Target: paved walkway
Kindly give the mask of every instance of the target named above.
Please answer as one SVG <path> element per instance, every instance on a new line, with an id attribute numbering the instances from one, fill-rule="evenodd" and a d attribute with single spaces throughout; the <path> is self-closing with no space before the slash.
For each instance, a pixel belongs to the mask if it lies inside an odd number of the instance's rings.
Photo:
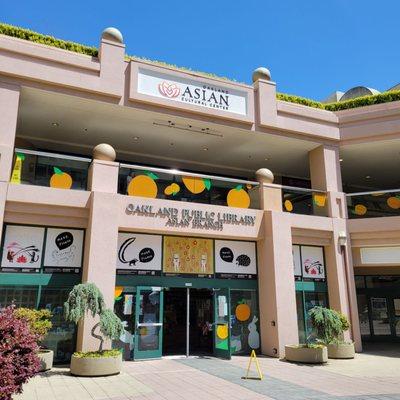
<path id="1" fill-rule="evenodd" d="M 360 354 L 354 360 L 330 360 L 328 365 L 320 366 L 300 365 L 265 357 L 258 358 L 265 376 L 262 381 L 243 379 L 249 358 L 235 357 L 229 361 L 210 358 L 179 358 L 137 362 L 124 362 L 122 374 L 116 376 L 99 378 L 79 378 L 70 376 L 67 368 L 55 368 L 51 371 L 38 375 L 25 385 L 23 394 L 14 398 L 18 400 L 123 400 L 127 399 L 138 400 L 222 399 L 241 400 L 253 399 L 296 400 L 400 400 L 400 349 L 385 352 L 380 351 Z"/>

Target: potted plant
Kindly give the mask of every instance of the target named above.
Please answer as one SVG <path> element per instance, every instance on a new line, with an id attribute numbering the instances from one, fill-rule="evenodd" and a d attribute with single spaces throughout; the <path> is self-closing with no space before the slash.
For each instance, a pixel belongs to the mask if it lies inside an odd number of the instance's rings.
<path id="1" fill-rule="evenodd" d="M 32 333 L 26 320 L 16 317 L 15 313 L 15 308 L 13 305 L 0 310 L 0 390 L 0 399 L 8 400 L 12 399 L 13 394 L 22 393 L 22 385 L 38 372 L 40 366 L 40 362 L 38 356 L 38 346 L 36 336 Z"/>
<path id="2" fill-rule="evenodd" d="M 53 364 L 54 353 L 53 350 L 48 349 L 40 345 L 41 341 L 46 337 L 49 331 L 52 327 L 51 317 L 52 317 L 50 310 L 44 309 L 38 310 L 26 308 L 17 308 L 14 313 L 16 317 L 20 319 L 24 319 L 28 324 L 30 330 L 35 336 L 39 346 L 39 349 L 37 354 L 41 364 L 39 372 L 42 372 L 51 369 Z"/>
<path id="3" fill-rule="evenodd" d="M 317 364 L 326 363 L 328 359 L 327 347 L 325 345 L 318 343 L 308 343 L 296 345 L 285 345 L 285 356 L 286 360 L 294 362 L 305 363 Z"/>
<path id="4" fill-rule="evenodd" d="M 355 355 L 354 342 L 345 342 L 343 339 L 343 333 L 350 328 L 350 324 L 346 316 L 334 310 L 322 307 L 315 307 L 309 311 L 312 323 L 317 333 L 318 341 L 326 345 L 328 350 L 328 357 L 338 359 L 352 359 Z"/>
<path id="5" fill-rule="evenodd" d="M 122 353 L 118 350 L 103 350 L 104 337 L 111 340 L 119 338 L 123 332 L 123 327 L 120 319 L 116 316 L 112 310 L 106 308 L 103 296 L 101 292 L 94 283 L 85 283 L 76 285 L 69 294 L 67 301 L 64 304 L 65 319 L 70 322 L 79 323 L 88 314 L 99 319 L 99 322 L 95 323 L 91 330 L 91 335 L 95 338 L 99 340 L 99 347 L 97 351 L 85 352 L 76 352 L 72 355 L 70 368 L 71 374 L 78 376 L 104 376 L 117 374 L 120 372 L 122 364 Z M 101 335 L 94 333 L 98 327 Z"/>

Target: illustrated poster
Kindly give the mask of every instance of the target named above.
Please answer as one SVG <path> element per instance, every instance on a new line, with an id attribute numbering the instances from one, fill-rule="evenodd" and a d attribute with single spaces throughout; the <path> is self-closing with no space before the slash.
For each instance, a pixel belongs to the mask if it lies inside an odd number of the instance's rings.
<path id="1" fill-rule="evenodd" d="M 325 280 L 325 271 L 324 258 L 323 247 L 305 246 L 301 246 L 302 273 L 303 278 L 308 278 L 314 280 Z"/>
<path id="2" fill-rule="evenodd" d="M 165 236 L 164 239 L 164 255 L 163 272 L 167 275 L 194 275 L 200 277 L 207 277 L 212 278 L 213 274 L 214 257 L 213 256 L 213 241 L 209 239 L 185 237 Z"/>
<path id="3" fill-rule="evenodd" d="M 293 259 L 294 267 L 294 275 L 296 280 L 301 279 L 302 273 L 302 269 L 300 251 L 300 246 L 298 245 L 293 245 L 292 248 Z"/>
<path id="4" fill-rule="evenodd" d="M 216 272 L 216 278 L 227 278 L 250 279 L 256 279 L 257 275 L 256 242 L 220 240 L 215 240 L 215 246 Z"/>
<path id="5" fill-rule="evenodd" d="M 72 272 L 77 273 L 81 271 L 82 263 L 84 240 L 84 230 L 64 228 L 47 228 L 46 246 L 44 260 L 44 268 L 45 272 Z"/>
<path id="6" fill-rule="evenodd" d="M 7 225 L 5 231 L 2 256 L 1 267 L 2 271 L 7 272 L 39 272 L 41 266 L 45 228 L 16 225 Z"/>
<path id="7" fill-rule="evenodd" d="M 118 238 L 117 269 L 117 274 L 146 275 L 161 275 L 162 255 L 162 235 L 154 235 L 130 233 L 123 233 L 119 232 Z"/>

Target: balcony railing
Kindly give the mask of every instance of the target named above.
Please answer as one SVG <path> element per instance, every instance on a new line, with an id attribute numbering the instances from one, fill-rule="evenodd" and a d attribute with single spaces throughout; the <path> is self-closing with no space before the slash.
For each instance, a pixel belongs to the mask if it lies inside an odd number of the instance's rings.
<path id="1" fill-rule="evenodd" d="M 362 192 L 346 194 L 348 211 L 348 217 L 353 219 L 358 218 L 368 218 L 394 216 L 400 216 L 400 189 L 395 189 L 393 190 L 374 191 L 366 192 Z"/>
<path id="2" fill-rule="evenodd" d="M 282 194 L 282 207 L 283 211 L 297 214 L 327 216 L 327 193 L 323 191 L 317 191 L 313 189 L 300 188 L 289 186 L 281 186 Z"/>
<path id="3" fill-rule="evenodd" d="M 45 186 L 57 188 L 83 190 L 87 190 L 88 170 L 91 159 L 80 157 L 51 153 L 15 148 L 13 167 L 10 182 L 16 184 L 23 184 Z"/>
<path id="4" fill-rule="evenodd" d="M 134 196 L 200 203 L 234 207 L 259 209 L 259 201 L 258 182 L 193 173 L 180 171 L 126 164 L 120 164 L 118 191 L 122 194 L 126 194 Z"/>

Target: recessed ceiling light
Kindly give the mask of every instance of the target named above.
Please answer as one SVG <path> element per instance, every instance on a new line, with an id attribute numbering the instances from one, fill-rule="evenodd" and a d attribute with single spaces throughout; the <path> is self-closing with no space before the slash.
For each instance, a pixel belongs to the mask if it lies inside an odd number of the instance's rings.
<path id="1" fill-rule="evenodd" d="M 339 161 L 342 162 L 343 162 L 343 158 L 340 158 Z"/>
<path id="2" fill-rule="evenodd" d="M 135 136 L 134 135 L 133 140 L 138 141 L 139 139 L 139 137 L 138 136 Z"/>
<path id="3" fill-rule="evenodd" d="M 366 179 L 371 179 L 371 176 L 370 175 L 366 175 L 365 178 Z"/>
<path id="4" fill-rule="evenodd" d="M 269 161 L 270 159 L 271 158 L 267 157 L 263 160 L 265 161 Z"/>
<path id="5" fill-rule="evenodd" d="M 204 151 L 208 151 L 209 150 L 208 147 L 204 147 L 203 150 Z"/>
<path id="6" fill-rule="evenodd" d="M 83 128 L 83 131 L 86 132 L 88 131 L 88 128 Z"/>
<path id="7" fill-rule="evenodd" d="M 58 127 L 60 124 L 57 122 L 52 122 L 51 126 L 52 125 L 54 127 Z"/>
<path id="8" fill-rule="evenodd" d="M 170 145 L 173 146 L 175 144 L 172 142 L 170 142 Z"/>

